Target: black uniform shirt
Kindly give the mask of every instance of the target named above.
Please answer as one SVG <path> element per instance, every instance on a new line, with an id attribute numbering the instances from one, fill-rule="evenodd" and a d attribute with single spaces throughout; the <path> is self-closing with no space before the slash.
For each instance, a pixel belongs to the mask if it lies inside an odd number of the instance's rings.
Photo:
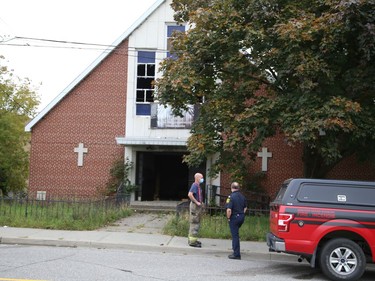
<path id="1" fill-rule="evenodd" d="M 247 201 L 245 197 L 238 191 L 233 191 L 230 196 L 228 196 L 226 203 L 226 208 L 228 208 L 232 210 L 232 215 L 243 214 L 244 212 L 244 210 L 247 206 Z"/>

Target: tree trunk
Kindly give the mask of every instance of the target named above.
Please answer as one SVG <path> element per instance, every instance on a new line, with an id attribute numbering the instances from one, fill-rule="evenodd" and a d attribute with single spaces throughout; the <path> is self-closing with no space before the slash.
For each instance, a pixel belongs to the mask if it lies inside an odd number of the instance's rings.
<path id="1" fill-rule="evenodd" d="M 309 178 L 325 178 L 329 171 L 334 167 L 336 163 L 335 164 L 327 165 L 321 155 L 314 149 L 312 149 L 306 145 L 304 147 L 303 153 L 304 173 L 304 177 Z"/>

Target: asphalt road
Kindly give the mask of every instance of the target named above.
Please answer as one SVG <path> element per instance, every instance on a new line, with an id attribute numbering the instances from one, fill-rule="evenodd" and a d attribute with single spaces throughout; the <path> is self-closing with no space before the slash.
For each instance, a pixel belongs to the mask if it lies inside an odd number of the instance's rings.
<path id="1" fill-rule="evenodd" d="M 159 280 L 170 281 L 229 281 L 288 281 L 299 280 L 328 281 L 319 270 L 313 269 L 306 263 L 272 261 L 252 258 L 245 255 L 242 260 L 230 260 L 226 256 L 213 254 L 207 255 L 196 255 L 192 253 L 165 253 L 158 251 L 135 251 L 111 249 L 79 248 L 9 245 L 0 245 L 0 280 L 25 281 L 37 280 L 60 281 L 112 281 L 121 280 L 144 281 L 155 281 Z M 361 281 L 375 280 L 375 268 L 367 271 Z"/>

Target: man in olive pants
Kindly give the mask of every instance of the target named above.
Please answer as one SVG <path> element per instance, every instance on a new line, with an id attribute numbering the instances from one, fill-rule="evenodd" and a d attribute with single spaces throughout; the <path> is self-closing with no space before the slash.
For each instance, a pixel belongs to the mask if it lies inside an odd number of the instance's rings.
<path id="1" fill-rule="evenodd" d="M 203 206 L 202 190 L 201 189 L 200 184 L 204 182 L 203 174 L 196 173 L 194 177 L 195 180 L 190 189 L 188 194 L 189 200 L 190 198 L 189 213 L 190 217 L 189 218 L 190 225 L 189 229 L 188 244 L 193 247 L 201 247 L 201 243 L 198 239 L 198 235 L 200 226 L 200 219 L 202 214 Z"/>

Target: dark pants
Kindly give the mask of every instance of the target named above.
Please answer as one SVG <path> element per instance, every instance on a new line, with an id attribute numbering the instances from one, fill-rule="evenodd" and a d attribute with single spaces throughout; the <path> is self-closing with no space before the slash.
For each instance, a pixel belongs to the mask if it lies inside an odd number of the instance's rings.
<path id="1" fill-rule="evenodd" d="M 234 256 L 239 257 L 241 256 L 240 251 L 240 244 L 239 229 L 242 225 L 244 221 L 245 215 L 243 214 L 238 214 L 236 215 L 232 215 L 230 219 L 229 225 L 232 237 L 232 244 L 233 254 Z"/>

